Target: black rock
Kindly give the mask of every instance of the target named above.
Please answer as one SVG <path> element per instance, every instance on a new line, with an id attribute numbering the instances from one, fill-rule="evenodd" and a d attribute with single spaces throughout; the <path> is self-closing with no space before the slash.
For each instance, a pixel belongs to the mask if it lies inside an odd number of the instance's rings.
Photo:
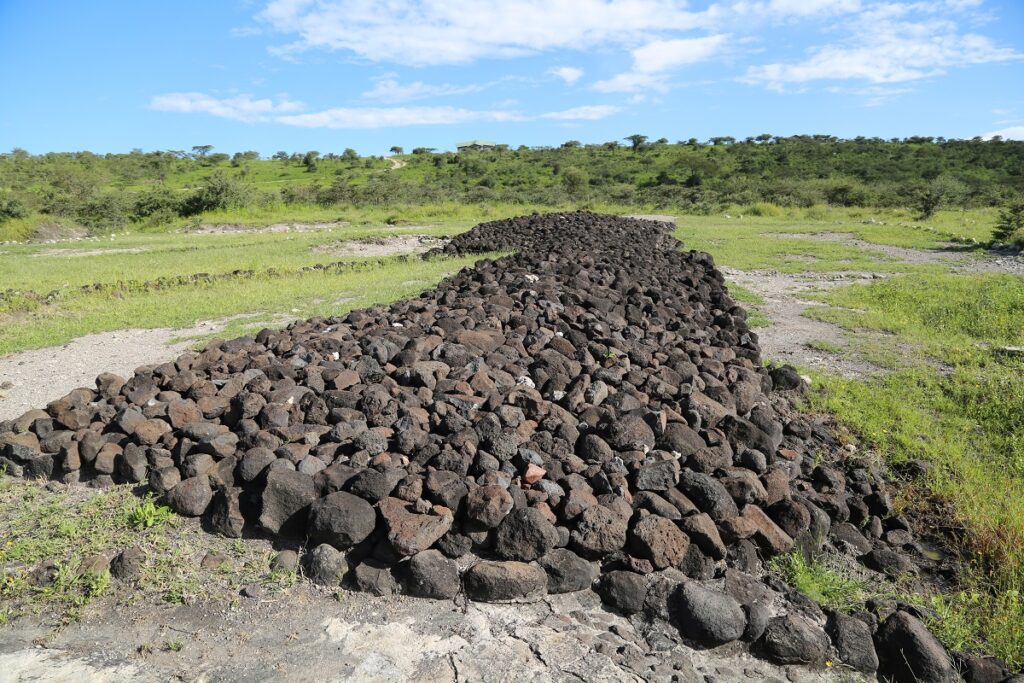
<path id="1" fill-rule="evenodd" d="M 945 649 L 919 620 L 905 612 L 897 611 L 887 618 L 875 635 L 874 639 L 879 661 L 879 672 L 882 677 L 887 677 L 896 682 L 913 681 L 920 683 L 954 683 L 958 677 L 951 660 Z"/>
<path id="2" fill-rule="evenodd" d="M 683 635 L 705 646 L 716 646 L 739 639 L 743 634 L 747 625 L 747 618 L 739 603 L 727 594 L 706 588 L 693 581 L 687 581 L 680 585 L 675 595 L 674 608 L 678 625 Z"/>
<path id="3" fill-rule="evenodd" d="M 590 588 L 597 576 L 597 570 L 595 566 L 571 551 L 563 548 L 555 548 L 540 558 L 539 563 L 547 573 L 547 593 L 552 594 L 566 593 L 584 590 Z"/>
<path id="4" fill-rule="evenodd" d="M 872 640 L 872 632 L 868 625 L 859 619 L 839 613 L 834 613 L 830 618 L 826 626 L 828 632 L 842 662 L 865 674 L 873 674 L 878 668 L 878 658 Z"/>
<path id="5" fill-rule="evenodd" d="M 512 560 L 531 561 L 540 557 L 558 543 L 558 534 L 554 527 L 543 514 L 534 508 L 519 509 L 515 510 L 505 517 L 498 528 L 495 537 L 494 551 L 500 557 Z"/>
<path id="6" fill-rule="evenodd" d="M 817 665 L 824 662 L 829 646 L 829 640 L 823 630 L 805 618 L 794 614 L 787 614 L 770 620 L 760 642 L 761 648 L 768 659 L 779 664 L 810 664 Z"/>
<path id="7" fill-rule="evenodd" d="M 374 531 L 377 519 L 375 510 L 366 500 L 350 493 L 338 491 L 316 500 L 309 508 L 308 531 L 311 539 L 318 543 L 328 543 L 341 551 L 364 540 Z"/>
<path id="8" fill-rule="evenodd" d="M 598 590 L 603 601 L 627 615 L 637 613 L 643 610 L 647 591 L 647 582 L 644 576 L 628 571 L 619 570 L 606 573 L 602 576 Z"/>
<path id="9" fill-rule="evenodd" d="M 409 594 L 420 597 L 438 599 L 452 599 L 459 593 L 461 586 L 459 574 L 455 563 L 437 550 L 430 549 L 414 555 L 409 562 L 406 587 Z"/>
<path id="10" fill-rule="evenodd" d="M 306 574 L 314 583 L 325 586 L 338 586 L 349 568 L 344 556 L 340 551 L 328 544 L 319 544 L 306 557 Z"/>

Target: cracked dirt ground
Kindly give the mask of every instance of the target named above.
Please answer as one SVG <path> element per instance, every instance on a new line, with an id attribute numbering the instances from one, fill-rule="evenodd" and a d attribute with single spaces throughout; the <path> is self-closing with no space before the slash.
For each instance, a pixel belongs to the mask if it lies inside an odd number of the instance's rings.
<path id="1" fill-rule="evenodd" d="M 93 604 L 87 617 L 53 634 L 47 625 L 24 619 L 0 633 L 0 679 L 7 681 L 53 681 L 58 680 L 121 681 L 344 681 L 629 681 L 668 680 L 674 667 L 681 681 L 699 680 L 694 671 L 716 681 L 833 681 L 832 672 L 773 666 L 727 646 L 703 651 L 668 646 L 669 640 L 657 632 L 640 633 L 632 621 L 605 610 L 593 592 L 551 596 L 537 603 L 504 605 L 442 601 L 344 592 L 338 599 L 304 583 L 282 593 L 259 600 L 246 599 L 236 607 L 136 605 L 122 608 L 103 601 Z"/>

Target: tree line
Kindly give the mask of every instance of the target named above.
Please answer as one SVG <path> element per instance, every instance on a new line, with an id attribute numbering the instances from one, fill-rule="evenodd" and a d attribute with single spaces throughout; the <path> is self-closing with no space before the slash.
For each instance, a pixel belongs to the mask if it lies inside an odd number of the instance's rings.
<path id="1" fill-rule="evenodd" d="M 61 217 L 91 228 L 114 228 L 133 223 L 155 223 L 216 210 L 286 204 L 350 205 L 415 204 L 439 202 L 502 202 L 549 206 L 597 202 L 651 207 L 707 214 L 727 207 L 766 204 L 779 206 L 908 207 L 925 219 L 942 207 L 1006 206 L 1024 189 L 1024 141 L 947 139 L 930 137 L 842 139 L 823 135 L 774 136 L 768 133 L 739 140 L 726 136 L 705 140 L 653 140 L 639 133 L 596 145 L 570 140 L 557 147 L 498 146 L 492 149 L 452 153 L 419 146 L 403 157 L 405 165 L 395 169 L 379 157 L 362 158 L 351 148 L 338 153 L 279 151 L 266 160 L 253 150 L 227 154 L 201 144 L 190 149 L 101 155 L 84 152 L 33 155 L 19 149 L 0 155 L 0 221 L 35 215 Z M 403 154 L 402 147 L 394 146 L 391 154 Z"/>

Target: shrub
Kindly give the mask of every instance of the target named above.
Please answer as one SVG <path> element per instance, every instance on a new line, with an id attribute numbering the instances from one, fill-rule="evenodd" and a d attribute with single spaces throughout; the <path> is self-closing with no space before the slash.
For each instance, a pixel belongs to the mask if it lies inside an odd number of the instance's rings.
<path id="1" fill-rule="evenodd" d="M 4 195 L 0 195 L 0 223 L 13 219 L 18 219 L 26 217 L 29 212 L 28 208 L 18 199 L 14 197 Z"/>
<path id="2" fill-rule="evenodd" d="M 1024 199 L 1016 199 L 1003 208 L 1000 212 L 998 221 L 992 235 L 997 241 L 1015 244 L 1019 246 L 1024 246 Z"/>

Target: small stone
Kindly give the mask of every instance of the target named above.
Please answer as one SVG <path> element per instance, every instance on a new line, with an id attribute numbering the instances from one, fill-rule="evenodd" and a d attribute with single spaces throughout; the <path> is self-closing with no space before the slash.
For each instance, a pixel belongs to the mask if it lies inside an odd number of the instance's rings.
<path id="1" fill-rule="evenodd" d="M 141 548 L 133 546 L 124 550 L 113 558 L 110 564 L 110 571 L 112 576 L 120 580 L 125 581 L 137 576 L 141 569 L 145 560 L 145 553 Z"/>
<path id="2" fill-rule="evenodd" d="M 168 505 L 175 511 L 184 516 L 198 517 L 205 513 L 213 498 L 213 492 L 205 475 L 183 480 L 166 494 Z"/>
<path id="3" fill-rule="evenodd" d="M 306 557 L 306 575 L 316 584 L 326 586 L 336 586 L 340 585 L 342 578 L 348 571 L 348 565 L 343 554 L 332 546 L 328 544 L 319 544 Z"/>
<path id="4" fill-rule="evenodd" d="M 626 520 L 602 505 L 584 510 L 577 520 L 576 529 L 571 532 L 570 543 L 574 550 L 584 557 L 590 559 L 599 559 L 608 554 L 621 549 L 626 544 L 628 527 Z"/>
<path id="5" fill-rule="evenodd" d="M 685 556 L 690 541 L 687 535 L 681 531 L 673 521 L 656 515 L 648 515 L 637 522 L 630 533 L 630 543 L 636 555 L 650 560 L 656 570 L 678 566 Z"/>
<path id="6" fill-rule="evenodd" d="M 392 595 L 396 593 L 398 588 L 397 583 L 389 568 L 385 565 L 372 559 L 368 559 L 356 566 L 354 573 L 354 580 L 358 590 L 379 596 Z"/>
<path id="7" fill-rule="evenodd" d="M 452 599 L 460 592 L 461 584 L 457 568 L 454 562 L 446 557 L 438 550 L 430 549 L 416 554 L 409 560 L 407 589 L 410 594 L 419 597 L 438 599 Z"/>
<path id="8" fill-rule="evenodd" d="M 276 554 L 270 565 L 270 569 L 275 572 L 286 573 L 293 573 L 298 569 L 299 559 L 298 553 L 293 550 L 287 549 L 281 551 Z"/>
<path id="9" fill-rule="evenodd" d="M 477 487 L 470 491 L 466 499 L 466 514 L 468 518 L 488 528 L 496 528 L 512 509 L 514 504 L 512 497 L 505 488 L 492 484 Z"/>
<path id="10" fill-rule="evenodd" d="M 374 531 L 377 519 L 375 510 L 366 500 L 350 493 L 337 491 L 315 501 L 310 507 L 308 529 L 310 537 L 317 543 L 329 543 L 342 551 L 364 540 Z"/>
<path id="11" fill-rule="evenodd" d="M 941 644 L 918 619 L 903 611 L 896 611 L 881 626 L 875 636 L 880 675 L 899 681 L 914 681 L 920 683 L 952 683 L 958 679 L 949 655 Z"/>
<path id="12" fill-rule="evenodd" d="M 547 589 L 548 594 L 559 594 L 585 590 L 590 588 L 597 576 L 597 570 L 595 566 L 571 551 L 563 548 L 555 548 L 540 558 L 539 563 L 546 571 L 548 576 Z"/>
<path id="13" fill-rule="evenodd" d="M 471 566 L 465 576 L 465 589 L 471 599 L 486 602 L 534 601 L 546 594 L 547 576 L 544 570 L 538 565 L 512 561 L 505 562 L 481 561 Z"/>
<path id="14" fill-rule="evenodd" d="M 644 576 L 630 571 L 612 571 L 602 575 L 599 587 L 599 592 L 603 601 L 627 615 L 638 613 L 643 609 L 647 592 L 647 583 Z"/>

